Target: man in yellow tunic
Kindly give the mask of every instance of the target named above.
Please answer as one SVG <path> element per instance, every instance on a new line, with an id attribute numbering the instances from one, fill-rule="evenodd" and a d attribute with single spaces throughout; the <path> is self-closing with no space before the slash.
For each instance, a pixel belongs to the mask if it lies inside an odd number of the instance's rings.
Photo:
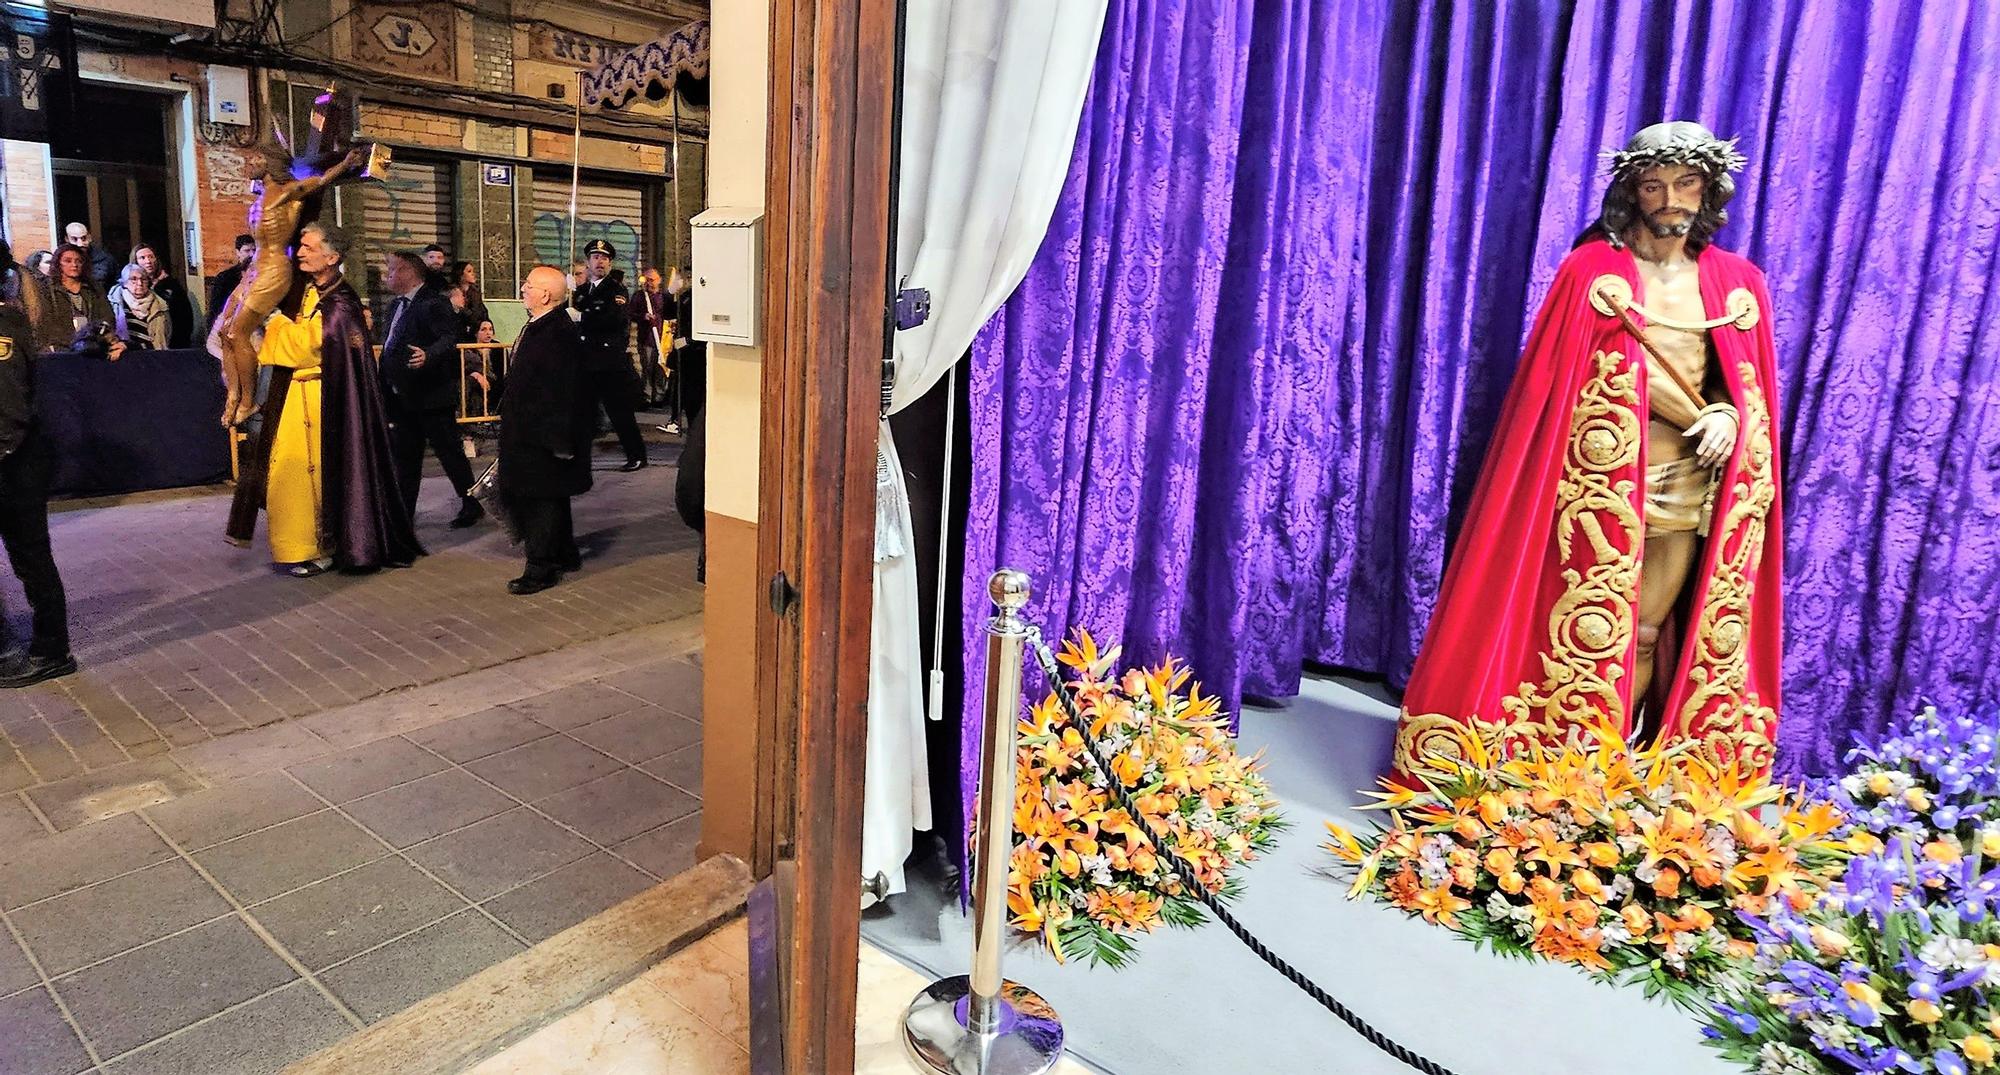
<path id="1" fill-rule="evenodd" d="M 293 290 L 265 325 L 258 363 L 275 368 L 254 465 L 247 468 L 227 535 L 234 543 L 247 545 L 259 501 L 269 514 L 269 541 L 274 562 L 294 577 L 310 577 L 335 566 L 348 572 L 407 565 L 423 553 L 396 485 L 383 402 L 358 297 L 341 273 L 348 242 L 339 229 L 314 223 L 301 230 Z"/>

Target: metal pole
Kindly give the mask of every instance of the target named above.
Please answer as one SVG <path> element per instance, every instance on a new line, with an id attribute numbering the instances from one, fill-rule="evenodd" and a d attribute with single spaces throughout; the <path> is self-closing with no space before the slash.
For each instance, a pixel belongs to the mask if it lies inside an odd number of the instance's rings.
<path id="1" fill-rule="evenodd" d="M 988 587 L 997 611 L 989 623 L 980 772 L 972 865 L 974 946 L 971 973 L 937 980 L 915 999 L 904 1015 L 905 1045 L 918 1068 L 944 1075 L 1040 1075 L 1051 1070 L 1062 1054 L 1063 1026 L 1051 1006 L 1031 989 L 1004 978 L 1000 969 L 1007 914 L 1006 900 L 1012 840 L 1016 727 L 1020 711 L 1023 650 L 1030 628 L 1020 614 L 1031 592 L 1028 577 L 1020 572 L 1002 569 L 993 576 Z"/>
<path id="2" fill-rule="evenodd" d="M 569 254 L 572 265 L 577 259 L 576 224 L 580 169 L 581 125 L 585 79 L 585 71 L 579 70 L 577 74 L 577 95 L 573 135 L 572 182 L 568 208 L 569 220 Z"/>

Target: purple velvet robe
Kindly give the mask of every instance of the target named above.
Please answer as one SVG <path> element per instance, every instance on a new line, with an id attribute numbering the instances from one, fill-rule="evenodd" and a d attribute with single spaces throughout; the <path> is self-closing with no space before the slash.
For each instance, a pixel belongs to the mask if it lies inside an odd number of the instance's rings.
<path id="1" fill-rule="evenodd" d="M 359 298 L 345 279 L 322 295 L 319 306 L 324 328 L 322 359 L 322 422 L 326 479 L 321 510 L 325 546 L 331 549 L 336 568 L 350 570 L 407 565 L 425 552 L 403 507 L 392 459 L 385 407 Z"/>

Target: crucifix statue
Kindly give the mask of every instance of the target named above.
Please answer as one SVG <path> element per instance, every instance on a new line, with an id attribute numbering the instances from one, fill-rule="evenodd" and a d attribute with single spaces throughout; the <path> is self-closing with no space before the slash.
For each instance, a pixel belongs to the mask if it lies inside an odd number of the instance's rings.
<path id="1" fill-rule="evenodd" d="M 353 114 L 347 99 L 332 85 L 315 99 L 305 154 L 296 157 L 278 132 L 256 150 L 249 224 L 258 245 L 254 259 L 217 318 L 210 348 L 222 361 L 226 393 L 223 425 L 235 427 L 254 412 L 258 332 L 290 290 L 294 276 L 292 257 L 302 227 L 317 218 L 322 194 L 329 185 L 346 180 L 383 177 L 389 162 L 388 146 L 353 142 Z"/>

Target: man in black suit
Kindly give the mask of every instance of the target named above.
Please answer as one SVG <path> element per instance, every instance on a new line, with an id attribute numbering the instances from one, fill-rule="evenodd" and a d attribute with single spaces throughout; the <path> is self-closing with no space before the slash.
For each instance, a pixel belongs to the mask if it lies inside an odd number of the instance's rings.
<path id="1" fill-rule="evenodd" d="M 571 498 L 592 488 L 590 462 L 594 405 L 584 383 L 585 345 L 561 307 L 567 287 L 563 274 L 551 266 L 537 266 L 529 273 L 520 290 L 529 318 L 511 355 L 501 399 L 498 486 L 505 512 L 516 521 L 526 551 L 524 574 L 508 583 L 509 593 L 526 596 L 558 584 L 563 573 L 581 569 L 571 513 Z"/>
<path id="2" fill-rule="evenodd" d="M 207 315 L 212 323 L 218 320 L 230 296 L 235 290 L 256 253 L 256 241 L 254 236 L 246 233 L 236 236 L 234 246 L 236 262 L 216 276 L 210 288 L 208 299 Z"/>
<path id="3" fill-rule="evenodd" d="M 450 524 L 454 529 L 470 526 L 482 517 L 485 509 L 471 494 L 474 480 L 455 420 L 459 392 L 458 319 L 443 291 L 426 284 L 426 266 L 414 251 L 396 251 L 384 258 L 383 285 L 393 296 L 383 321 L 381 369 L 399 487 L 410 516 L 414 518 L 426 442 L 461 498 L 461 508 Z"/>
<path id="4" fill-rule="evenodd" d="M 585 248 L 586 279 L 570 296 L 586 348 L 585 385 L 593 401 L 603 406 L 627 459 L 621 470 L 635 471 L 647 465 L 647 452 L 633 412 L 641 388 L 628 356 L 626 343 L 630 329 L 627 289 L 609 272 L 617 253 L 607 241 L 593 240 Z"/>

